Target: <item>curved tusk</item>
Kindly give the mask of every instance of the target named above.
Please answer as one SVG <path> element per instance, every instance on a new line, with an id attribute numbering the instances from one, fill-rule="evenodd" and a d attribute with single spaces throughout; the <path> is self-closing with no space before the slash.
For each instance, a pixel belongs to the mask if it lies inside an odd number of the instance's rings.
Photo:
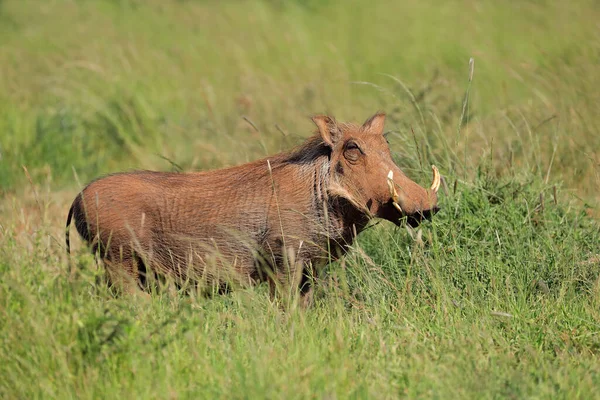
<path id="1" fill-rule="evenodd" d="M 395 185 L 393 179 L 393 172 L 394 171 L 390 170 L 387 177 L 387 182 L 390 193 L 390 195 L 393 201 L 396 202 L 398 201 L 398 194 L 395 188 Z"/>
<path id="2" fill-rule="evenodd" d="M 403 214 L 403 212 L 399 204 L 397 203 L 398 199 L 398 194 L 395 188 L 395 184 L 393 180 L 393 172 L 394 171 L 390 170 L 387 177 L 387 181 L 393 206 L 402 214 Z"/>
<path id="3" fill-rule="evenodd" d="M 433 176 L 433 181 L 431 186 L 431 190 L 435 193 L 438 191 L 441 183 L 441 177 L 439 172 L 437 168 L 433 165 L 432 164 Z"/>

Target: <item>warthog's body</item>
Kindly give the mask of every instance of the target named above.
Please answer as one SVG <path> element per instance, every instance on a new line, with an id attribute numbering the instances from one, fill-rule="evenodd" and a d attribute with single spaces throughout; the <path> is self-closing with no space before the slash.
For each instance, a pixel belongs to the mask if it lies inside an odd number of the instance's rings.
<path id="1" fill-rule="evenodd" d="M 397 223 L 406 215 L 414 225 L 436 208 L 436 189 L 427 191 L 404 176 L 391 159 L 388 146 L 382 135 L 384 116 L 379 113 L 361 126 L 337 123 L 327 117 L 314 117 L 320 132 L 294 151 L 227 169 L 195 173 L 134 172 L 107 176 L 91 183 L 77 196 L 69 213 L 67 228 L 73 216 L 79 234 L 100 253 L 114 282 L 116 276 L 124 276 L 143 284 L 148 273 L 163 273 L 180 281 L 231 282 L 249 284 L 263 280 L 289 282 L 290 277 L 306 282 L 316 266 L 343 253 L 374 215 Z M 390 170 L 400 194 L 392 193 L 387 177 Z"/>

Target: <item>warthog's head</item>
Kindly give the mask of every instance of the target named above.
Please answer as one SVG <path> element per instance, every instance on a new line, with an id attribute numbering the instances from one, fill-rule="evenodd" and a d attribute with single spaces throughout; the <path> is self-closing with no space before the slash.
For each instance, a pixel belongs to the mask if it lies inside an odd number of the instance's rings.
<path id="1" fill-rule="evenodd" d="M 383 134 L 385 114 L 379 113 L 370 118 L 361 126 L 350 124 L 337 123 L 334 119 L 327 116 L 317 116 L 313 117 L 323 141 L 331 150 L 330 160 L 331 170 L 330 193 L 349 199 L 356 207 L 373 216 L 386 219 L 400 226 L 404 218 L 414 228 L 424 219 L 428 219 L 439 210 L 437 206 L 437 192 L 440 186 L 440 176 L 437 168 L 433 166 L 433 182 L 429 189 L 425 189 L 407 177 L 392 160 L 388 143 Z"/>

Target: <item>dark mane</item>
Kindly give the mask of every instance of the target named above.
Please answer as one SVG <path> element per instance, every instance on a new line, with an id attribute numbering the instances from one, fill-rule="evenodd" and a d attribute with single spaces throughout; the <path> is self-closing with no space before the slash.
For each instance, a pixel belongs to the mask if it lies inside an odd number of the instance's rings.
<path id="1" fill-rule="evenodd" d="M 283 164 L 310 164 L 319 158 L 325 156 L 330 156 L 331 150 L 323 141 L 320 135 L 316 134 L 307 139 L 305 142 L 288 152 L 282 153 L 276 160 Z"/>
<path id="2" fill-rule="evenodd" d="M 303 165 L 312 163 L 321 157 L 331 155 L 331 148 L 324 143 L 320 134 L 317 131 L 314 135 L 305 140 L 305 142 L 290 151 L 279 154 L 277 158 L 272 161 L 282 164 L 299 164 Z M 362 126 L 351 123 L 336 123 L 334 128 L 339 132 L 349 131 L 360 132 L 364 132 L 364 127 Z"/>

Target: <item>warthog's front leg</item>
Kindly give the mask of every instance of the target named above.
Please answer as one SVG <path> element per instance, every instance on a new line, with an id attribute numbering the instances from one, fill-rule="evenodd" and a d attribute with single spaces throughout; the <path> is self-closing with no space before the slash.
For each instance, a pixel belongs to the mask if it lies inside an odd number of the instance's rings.
<path id="1" fill-rule="evenodd" d="M 313 301 L 313 286 L 317 277 L 316 270 L 312 265 L 308 258 L 298 257 L 299 251 L 290 246 L 287 250 L 279 265 L 277 265 L 275 273 L 270 275 L 268 279 L 270 290 L 271 299 L 279 298 L 279 300 L 283 300 L 287 307 L 296 301 L 303 308 L 309 307 Z M 301 244 L 296 247 L 301 248 Z"/>
<path id="2" fill-rule="evenodd" d="M 283 301 L 286 306 L 290 306 L 292 302 L 297 301 L 302 308 L 308 308 L 313 304 L 314 282 L 316 278 L 316 274 L 313 275 L 312 268 L 303 267 L 299 266 L 296 270 L 302 272 L 299 274 L 279 273 L 274 276 L 268 278 L 271 300 L 276 300 Z"/>

